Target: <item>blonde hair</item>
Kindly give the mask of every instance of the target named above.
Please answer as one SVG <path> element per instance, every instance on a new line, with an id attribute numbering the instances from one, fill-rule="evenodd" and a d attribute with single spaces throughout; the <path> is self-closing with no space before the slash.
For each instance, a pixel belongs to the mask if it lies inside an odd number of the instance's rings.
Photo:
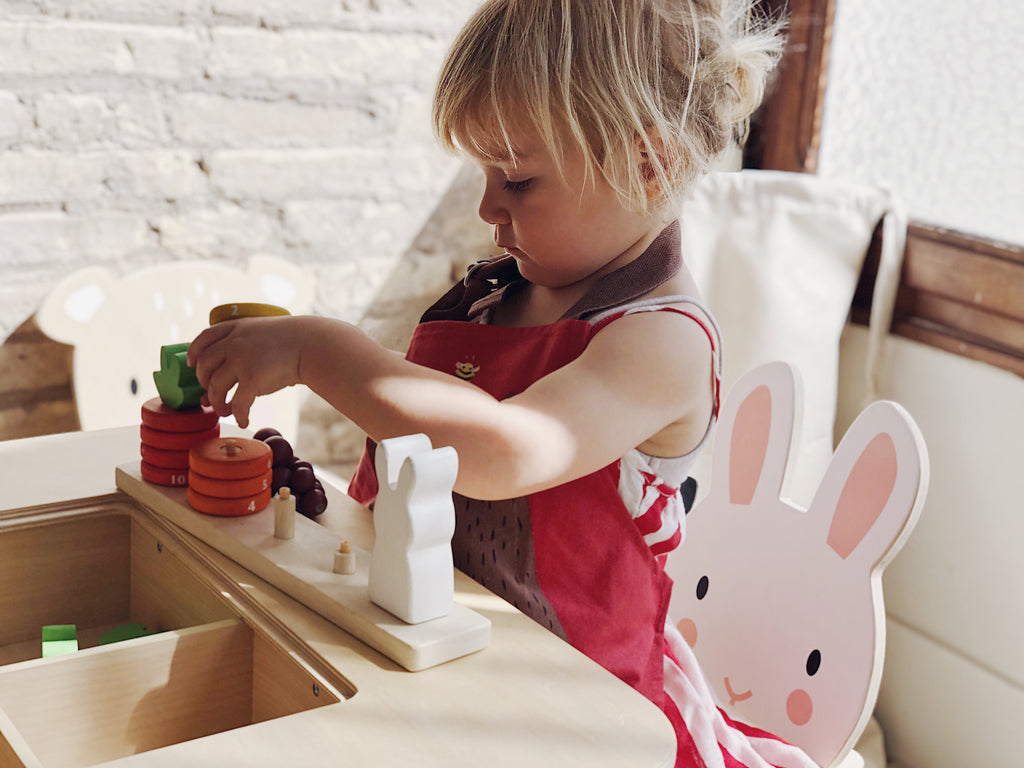
<path id="1" fill-rule="evenodd" d="M 485 0 L 458 35 L 442 67 L 433 102 L 434 131 L 443 146 L 452 151 L 468 150 L 489 157 L 499 148 L 515 161 L 517 137 L 532 129 L 550 149 L 560 167 L 566 142 L 575 142 L 583 152 L 587 174 L 592 181 L 598 172 L 631 206 L 645 212 L 665 203 L 677 203 L 745 124 L 762 99 L 767 76 L 781 53 L 780 22 L 754 17 L 751 0 Z"/>

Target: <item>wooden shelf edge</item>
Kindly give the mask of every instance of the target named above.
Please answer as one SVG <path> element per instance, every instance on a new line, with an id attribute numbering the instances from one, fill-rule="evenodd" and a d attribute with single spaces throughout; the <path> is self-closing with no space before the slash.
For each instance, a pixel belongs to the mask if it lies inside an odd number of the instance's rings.
<path id="1" fill-rule="evenodd" d="M 890 332 L 1024 376 L 1024 248 L 914 221 L 908 227 L 906 256 Z M 853 301 L 851 320 L 865 326 L 870 314 L 871 292 L 878 267 L 880 236 L 876 229 Z M 971 285 L 990 286 L 999 288 L 996 299 L 972 293 Z M 955 281 L 949 273 L 935 267 L 936 253 L 956 268 Z"/>

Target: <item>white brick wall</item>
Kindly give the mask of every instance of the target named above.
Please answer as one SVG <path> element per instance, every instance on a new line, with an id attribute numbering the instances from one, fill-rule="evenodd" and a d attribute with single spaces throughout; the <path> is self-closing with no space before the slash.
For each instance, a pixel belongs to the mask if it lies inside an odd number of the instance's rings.
<path id="1" fill-rule="evenodd" d="M 253 252 L 271 252 L 307 266 L 320 282 L 317 311 L 356 320 L 363 316 L 382 279 L 404 253 L 452 179 L 458 164 L 435 148 L 427 116 L 434 77 L 448 43 L 478 0 L 5 0 L 0 7 L 0 341 L 31 314 L 47 291 L 69 271 L 100 262 L 120 274 L 171 258 L 207 258 L 239 263 Z"/>

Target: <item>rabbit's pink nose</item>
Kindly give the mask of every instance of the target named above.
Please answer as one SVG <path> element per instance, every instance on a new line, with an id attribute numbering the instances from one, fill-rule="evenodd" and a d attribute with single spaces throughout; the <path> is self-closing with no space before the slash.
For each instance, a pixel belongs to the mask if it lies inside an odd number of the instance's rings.
<path id="1" fill-rule="evenodd" d="M 732 688 L 729 678 L 725 676 L 724 680 L 725 686 L 730 699 L 729 704 L 731 706 L 740 701 L 744 701 L 748 699 L 752 696 L 752 691 L 748 689 L 747 691 L 740 693 L 735 692 Z"/>

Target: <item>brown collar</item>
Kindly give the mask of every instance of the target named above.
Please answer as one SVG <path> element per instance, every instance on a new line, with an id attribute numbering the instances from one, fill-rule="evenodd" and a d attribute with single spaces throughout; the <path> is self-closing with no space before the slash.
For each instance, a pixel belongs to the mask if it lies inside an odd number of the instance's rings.
<path id="1" fill-rule="evenodd" d="M 564 313 L 561 319 L 583 319 L 600 311 L 617 306 L 647 294 L 677 274 L 682 264 L 679 221 L 673 221 L 655 239 L 639 257 L 602 278 L 580 300 Z M 470 266 L 464 279 L 455 285 L 421 317 L 421 322 L 440 320 L 469 320 L 496 306 L 505 298 L 526 285 L 513 256 L 505 254 L 494 258 L 478 262 Z"/>

